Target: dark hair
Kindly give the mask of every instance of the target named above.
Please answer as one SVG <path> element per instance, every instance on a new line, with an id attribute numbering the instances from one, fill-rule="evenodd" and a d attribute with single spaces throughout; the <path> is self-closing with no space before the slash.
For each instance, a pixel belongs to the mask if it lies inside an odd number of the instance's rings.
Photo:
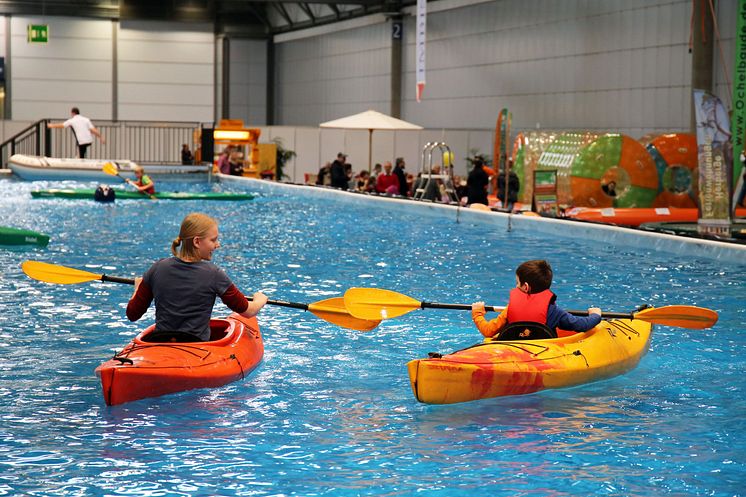
<path id="1" fill-rule="evenodd" d="M 395 165 L 398 166 L 404 163 L 404 159 L 401 157 L 397 157 L 395 161 Z"/>
<path id="2" fill-rule="evenodd" d="M 521 264 L 516 270 L 516 275 L 521 284 L 528 283 L 529 287 L 529 293 L 533 294 L 541 292 L 550 288 L 552 282 L 553 274 L 552 268 L 548 262 L 544 260 L 530 260 Z"/>
<path id="3" fill-rule="evenodd" d="M 484 162 L 482 158 L 478 157 L 475 157 L 473 160 L 474 168 L 483 166 Z"/>
<path id="4" fill-rule="evenodd" d="M 73 107 L 71 110 L 72 113 L 77 115 L 81 113 L 80 112 L 78 108 L 79 107 Z"/>

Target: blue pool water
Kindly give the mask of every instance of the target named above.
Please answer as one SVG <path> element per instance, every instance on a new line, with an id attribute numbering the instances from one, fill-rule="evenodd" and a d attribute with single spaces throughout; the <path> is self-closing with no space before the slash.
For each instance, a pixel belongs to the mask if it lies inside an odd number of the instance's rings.
<path id="1" fill-rule="evenodd" d="M 264 194 L 250 202 L 119 201 L 111 206 L 82 200 L 31 200 L 28 191 L 62 183 L 28 183 L 0 179 L 0 224 L 33 229 L 53 235 L 48 249 L 0 249 L 0 317 L 0 495 L 87 496 L 338 495 L 517 496 L 733 496 L 746 494 L 746 362 L 742 351 L 746 350 L 746 266 L 686 258 L 569 238 L 548 239 L 480 224 L 411 215 L 382 207 L 360 207 L 331 198 L 325 201 L 294 194 Z M 28 279 L 20 270 L 22 260 L 35 259 L 125 277 L 141 274 L 156 258 L 165 257 L 183 215 L 196 209 L 220 218 L 222 245 L 215 259 L 244 291 L 264 290 L 272 299 L 310 303 L 341 294 L 352 285 L 388 288 L 426 301 L 464 303 L 481 300 L 500 306 L 514 283 L 514 267 L 527 258 L 548 258 L 553 265 L 559 304 L 574 309 L 597 305 L 611 311 L 629 311 L 639 304 L 694 304 L 718 310 L 721 319 L 714 329 L 702 331 L 657 326 L 649 352 L 636 369 L 621 377 L 575 388 L 447 406 L 417 404 L 408 385 L 405 362 L 433 351 L 446 352 L 477 342 L 480 337 L 464 311 L 418 310 L 365 333 L 338 328 L 308 313 L 269 305 L 259 316 L 267 347 L 263 364 L 247 379 L 218 389 L 187 392 L 113 407 L 105 407 L 93 369 L 153 319 L 152 309 L 139 323 L 129 323 L 123 313 L 132 287 L 113 284 L 50 285 Z M 241 191 L 242 185 L 189 183 L 160 184 L 161 189 Z"/>

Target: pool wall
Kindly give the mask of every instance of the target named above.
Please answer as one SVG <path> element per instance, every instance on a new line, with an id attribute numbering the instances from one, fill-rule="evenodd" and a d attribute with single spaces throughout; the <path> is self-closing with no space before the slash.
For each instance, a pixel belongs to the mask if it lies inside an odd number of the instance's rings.
<path id="1" fill-rule="evenodd" d="M 330 188 L 291 184 L 218 174 L 219 181 L 244 183 L 251 190 L 266 193 L 285 193 L 302 194 L 311 197 L 369 206 L 375 208 L 404 210 L 408 213 L 458 222 L 476 222 L 508 230 L 541 233 L 565 238 L 582 239 L 624 247 L 650 249 L 678 256 L 713 259 L 726 262 L 742 263 L 746 262 L 746 246 L 722 242 L 682 237 L 668 234 L 648 232 L 608 225 L 539 217 L 518 215 L 489 211 L 481 211 L 448 205 L 377 196 L 343 191 Z"/>

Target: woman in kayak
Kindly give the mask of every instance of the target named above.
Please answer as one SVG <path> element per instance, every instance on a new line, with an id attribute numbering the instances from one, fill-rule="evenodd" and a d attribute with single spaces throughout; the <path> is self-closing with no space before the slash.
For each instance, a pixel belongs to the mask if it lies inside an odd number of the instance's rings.
<path id="1" fill-rule="evenodd" d="M 151 195 L 155 195 L 155 190 L 154 183 L 149 176 L 144 174 L 144 170 L 142 166 L 138 165 L 134 165 L 132 169 L 135 175 L 136 179 L 135 181 L 129 179 L 125 179 L 127 183 L 133 186 L 140 192 L 144 194 Z"/>
<path id="2" fill-rule="evenodd" d="M 154 299 L 156 310 L 155 334 L 160 335 L 158 341 L 210 341 L 209 320 L 217 296 L 231 309 L 245 317 L 254 317 L 267 302 L 267 297 L 261 292 L 254 293 L 250 302 L 233 283 L 223 270 L 210 262 L 213 252 L 220 247 L 217 221 L 211 217 L 201 213 L 191 213 L 183 219 L 178 237 L 173 240 L 171 249 L 174 256 L 157 261 L 146 271 L 142 278 L 135 278 L 135 290 L 128 304 L 126 312 L 128 319 L 135 321 L 142 317 Z"/>
<path id="3" fill-rule="evenodd" d="M 601 308 L 593 307 L 588 309 L 589 316 L 578 317 L 571 314 L 558 307 L 555 303 L 556 295 L 549 290 L 552 282 L 553 274 L 551 266 L 544 260 L 531 260 L 523 263 L 516 269 L 516 288 L 511 290 L 508 304 L 498 317 L 490 321 L 485 320 L 485 306 L 483 301 L 472 304 L 472 318 L 479 331 L 486 337 L 492 337 L 498 334 L 508 324 L 519 322 L 539 323 L 545 326 L 556 335 L 556 328 L 569 331 L 582 332 L 590 330 L 601 322 Z"/>

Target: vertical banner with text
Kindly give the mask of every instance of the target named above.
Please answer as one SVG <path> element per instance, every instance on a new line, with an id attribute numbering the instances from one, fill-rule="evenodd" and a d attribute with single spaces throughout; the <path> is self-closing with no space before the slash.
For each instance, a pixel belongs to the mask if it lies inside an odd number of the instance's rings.
<path id="1" fill-rule="evenodd" d="M 426 24 L 427 0 L 417 0 L 417 16 L 416 21 L 417 25 L 416 32 L 416 100 L 420 103 L 426 82 L 425 73 L 426 49 Z"/>
<path id="2" fill-rule="evenodd" d="M 733 85 L 733 102 L 732 125 L 733 163 L 733 178 L 734 192 L 733 204 L 734 210 L 739 200 L 744 203 L 744 195 L 746 188 L 746 169 L 741 161 L 741 156 L 744 151 L 744 142 L 746 138 L 746 0 L 737 2 L 738 7 L 737 18 L 737 27 L 735 39 L 735 51 Z"/>
<path id="3" fill-rule="evenodd" d="M 731 167 L 729 155 L 730 141 L 731 137 L 727 112 L 719 98 L 703 90 L 694 89 L 693 93 L 697 127 L 697 137 L 699 172 L 699 231 L 718 234 L 728 232 L 730 223 L 730 205 L 729 190 Z"/>

